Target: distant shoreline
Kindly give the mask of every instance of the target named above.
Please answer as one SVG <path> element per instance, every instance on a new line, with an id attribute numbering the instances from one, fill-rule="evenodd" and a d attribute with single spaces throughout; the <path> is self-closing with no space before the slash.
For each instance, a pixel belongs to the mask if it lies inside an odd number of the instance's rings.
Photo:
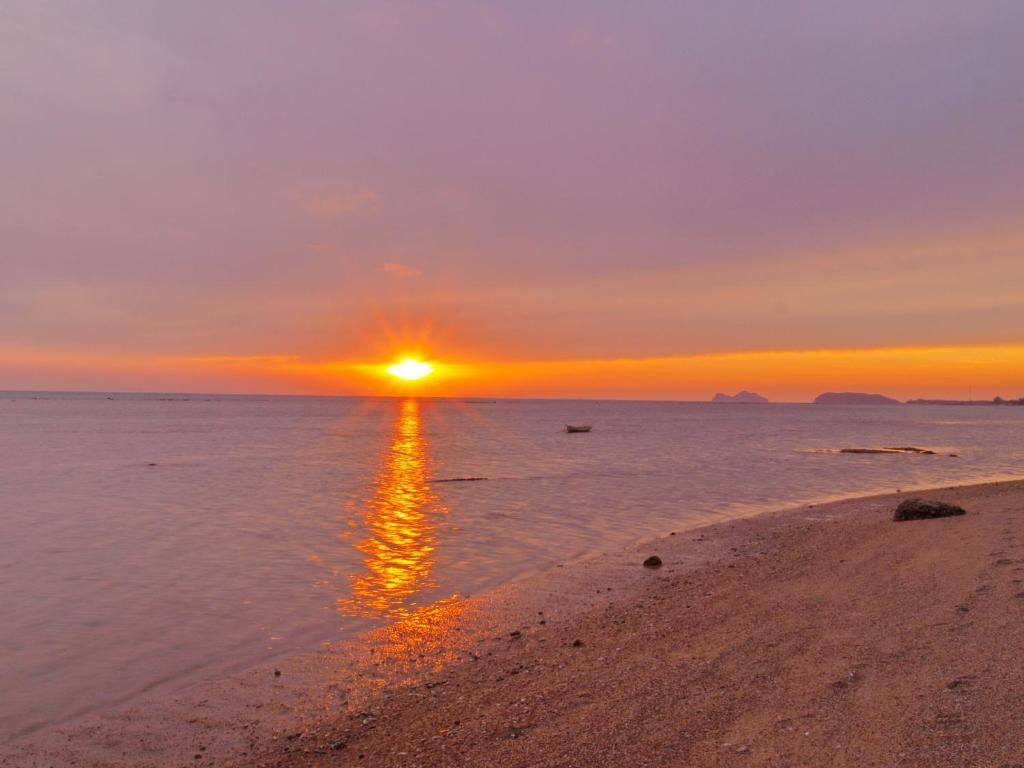
<path id="1" fill-rule="evenodd" d="M 225 393 L 84 390 L 0 390 L 0 400 L 23 399 L 60 399 L 202 401 L 237 399 L 242 400 L 274 400 L 297 399 L 348 400 L 364 399 L 399 400 L 411 398 L 470 404 L 485 404 L 527 402 L 581 402 L 646 403 L 720 405 L 766 405 L 773 406 L 815 405 L 814 401 L 781 401 L 759 402 L 695 400 L 652 398 L 648 399 L 575 397 L 495 397 L 455 395 L 446 396 L 407 394 L 300 394 L 278 393 Z M 917 398 L 896 403 L 903 405 L 987 406 L 1024 406 L 1024 399 L 964 400 Z M 842 405 L 876 405 L 872 403 L 847 403 Z"/>
<path id="2" fill-rule="evenodd" d="M 954 406 L 1024 406 L 1024 398 L 1012 400 L 947 400 L 919 399 L 907 400 L 906 405 L 931 405 Z"/>

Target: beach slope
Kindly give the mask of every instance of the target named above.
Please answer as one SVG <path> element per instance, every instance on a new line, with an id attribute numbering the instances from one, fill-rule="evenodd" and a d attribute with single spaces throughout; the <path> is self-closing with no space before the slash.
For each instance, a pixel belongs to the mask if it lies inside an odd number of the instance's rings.
<path id="1" fill-rule="evenodd" d="M 688 566 L 696 549 L 715 545 L 716 533 L 692 531 L 653 544 L 666 565 L 645 577 L 635 596 L 590 610 L 562 623 L 525 622 L 424 683 L 392 691 L 364 711 L 347 715 L 243 764 L 267 766 L 851 766 L 1015 766 L 1024 764 L 1024 528 L 1024 483 L 1001 483 L 915 494 L 961 504 L 969 511 L 964 517 L 896 523 L 890 518 L 902 495 L 846 501 L 726 524 L 718 540 L 721 557 Z M 595 592 L 615 585 L 595 582 Z"/>

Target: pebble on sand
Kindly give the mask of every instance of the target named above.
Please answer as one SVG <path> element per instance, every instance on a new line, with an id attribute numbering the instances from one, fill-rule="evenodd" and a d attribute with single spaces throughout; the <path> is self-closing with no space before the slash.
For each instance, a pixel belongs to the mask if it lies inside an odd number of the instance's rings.
<path id="1" fill-rule="evenodd" d="M 662 565 L 662 561 L 660 557 L 656 555 L 652 555 L 643 562 L 643 566 L 649 568 L 657 568 Z"/>

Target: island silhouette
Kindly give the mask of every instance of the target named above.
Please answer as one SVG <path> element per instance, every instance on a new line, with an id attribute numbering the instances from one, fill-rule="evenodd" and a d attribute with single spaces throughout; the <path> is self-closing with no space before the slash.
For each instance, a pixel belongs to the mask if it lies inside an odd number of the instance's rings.
<path id="1" fill-rule="evenodd" d="M 768 399 L 756 393 L 743 390 L 732 396 L 722 393 L 716 393 L 712 400 L 713 403 L 731 403 L 758 404 L 769 403 Z"/>

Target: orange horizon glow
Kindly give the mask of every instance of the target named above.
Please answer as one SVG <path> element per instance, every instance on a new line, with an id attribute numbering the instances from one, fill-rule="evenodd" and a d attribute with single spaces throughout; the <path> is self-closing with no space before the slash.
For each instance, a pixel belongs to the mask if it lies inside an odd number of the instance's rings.
<path id="1" fill-rule="evenodd" d="M 716 392 L 756 391 L 776 401 L 808 401 L 824 390 L 874 391 L 902 399 L 917 397 L 989 399 L 997 395 L 1013 399 L 1024 393 L 1024 345 L 1014 345 L 961 346 L 737 352 L 634 359 L 548 360 L 498 360 L 467 362 L 431 362 L 432 374 L 412 382 L 387 374 L 387 364 L 346 361 L 314 361 L 292 356 L 104 357 L 19 348 L 0 349 L 0 385 L 5 389 L 55 389 L 41 384 L 57 380 L 68 383 L 62 390 L 216 392 L 267 394 L 354 395 L 407 395 L 412 384 L 422 396 L 456 396 L 706 400 Z"/>

